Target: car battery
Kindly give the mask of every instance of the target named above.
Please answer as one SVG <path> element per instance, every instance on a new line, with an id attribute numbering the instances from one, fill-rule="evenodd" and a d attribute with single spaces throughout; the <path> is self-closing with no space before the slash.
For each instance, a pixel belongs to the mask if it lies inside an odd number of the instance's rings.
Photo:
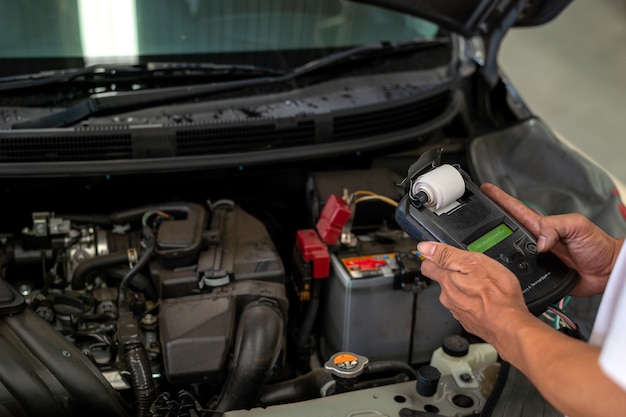
<path id="1" fill-rule="evenodd" d="M 397 288 L 398 263 L 394 252 L 355 256 L 338 254 L 331 254 L 331 274 L 325 284 L 322 317 L 324 321 L 320 344 L 322 355 L 326 358 L 339 351 L 351 351 L 367 357 L 372 361 L 397 360 L 413 364 L 425 363 L 429 361 L 433 351 L 439 347 L 444 337 L 453 334 L 460 334 L 461 327 L 451 314 L 439 301 L 440 287 L 434 280 L 416 291 L 407 291 Z"/>

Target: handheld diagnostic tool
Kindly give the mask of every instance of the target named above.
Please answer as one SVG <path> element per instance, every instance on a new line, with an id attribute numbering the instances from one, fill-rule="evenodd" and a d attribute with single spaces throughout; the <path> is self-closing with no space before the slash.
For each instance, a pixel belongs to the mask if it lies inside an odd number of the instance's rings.
<path id="1" fill-rule="evenodd" d="M 399 203 L 395 216 L 400 227 L 416 241 L 434 240 L 471 251 L 483 253 L 498 261 L 514 273 L 520 281 L 524 298 L 530 312 L 537 316 L 543 313 L 547 307 L 569 293 L 578 280 L 578 274 L 564 264 L 552 253 L 537 253 L 536 240 L 527 230 L 481 191 L 460 168 L 450 165 L 440 165 L 441 148 L 424 154 L 409 168 L 407 192 Z"/>

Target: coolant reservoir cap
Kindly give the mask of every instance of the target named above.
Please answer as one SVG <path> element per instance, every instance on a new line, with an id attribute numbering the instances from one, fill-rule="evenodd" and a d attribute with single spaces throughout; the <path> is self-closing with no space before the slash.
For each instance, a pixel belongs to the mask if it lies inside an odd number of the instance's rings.
<path id="1" fill-rule="evenodd" d="M 469 351 L 469 341 L 465 337 L 458 335 L 450 335 L 443 338 L 442 344 L 442 348 L 445 353 L 451 356 L 456 357 L 462 357 L 467 355 Z"/>
<path id="2" fill-rule="evenodd" d="M 330 371 L 335 377 L 350 379 L 359 377 L 364 371 L 369 363 L 369 358 L 349 352 L 338 352 L 331 356 L 324 366 L 326 370 Z"/>

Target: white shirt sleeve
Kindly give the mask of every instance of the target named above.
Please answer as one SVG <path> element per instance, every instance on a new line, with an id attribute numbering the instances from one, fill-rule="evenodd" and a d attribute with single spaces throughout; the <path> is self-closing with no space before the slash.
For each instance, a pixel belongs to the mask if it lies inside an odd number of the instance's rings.
<path id="1" fill-rule="evenodd" d="M 626 245 L 624 245 L 617 260 L 606 287 L 594 324 L 589 343 L 601 347 L 601 351 L 599 359 L 600 366 L 607 375 L 626 391 Z"/>

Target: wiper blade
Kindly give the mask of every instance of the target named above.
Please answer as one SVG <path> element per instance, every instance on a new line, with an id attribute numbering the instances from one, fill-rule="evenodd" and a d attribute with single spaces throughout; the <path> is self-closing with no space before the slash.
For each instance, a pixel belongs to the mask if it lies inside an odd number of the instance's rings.
<path id="1" fill-rule="evenodd" d="M 348 62 L 377 57 L 387 54 L 393 54 L 438 46 L 448 42 L 444 39 L 425 40 L 421 39 L 403 42 L 379 42 L 359 46 L 331 54 L 319 59 L 311 61 L 287 73 L 273 76 L 264 76 L 224 82 L 152 89 L 145 90 L 96 93 L 77 104 L 55 113 L 37 118 L 16 123 L 12 125 L 12 129 L 28 129 L 65 127 L 96 115 L 149 107 L 179 100 L 185 100 L 238 89 L 285 82 Z"/>
<path id="2" fill-rule="evenodd" d="M 226 75 L 251 77 L 277 75 L 285 73 L 272 68 L 250 65 L 230 64 L 226 65 L 222 64 L 195 62 L 149 62 L 144 64 L 130 65 L 115 65 L 101 64 L 80 68 L 46 71 L 36 73 L 5 77 L 0 77 L 0 92 L 58 84 L 67 83 L 78 80 L 89 80 L 103 82 L 113 82 L 121 78 L 130 78 L 151 77 L 156 78 L 168 76 L 206 76 L 217 77 Z"/>

